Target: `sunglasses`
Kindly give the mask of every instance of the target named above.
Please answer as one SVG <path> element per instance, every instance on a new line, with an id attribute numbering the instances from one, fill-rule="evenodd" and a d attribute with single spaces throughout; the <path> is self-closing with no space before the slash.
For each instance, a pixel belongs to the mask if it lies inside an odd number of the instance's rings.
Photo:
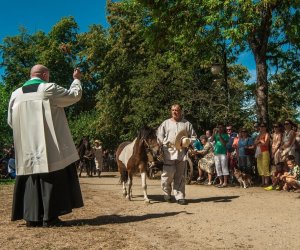
<path id="1" fill-rule="evenodd" d="M 290 123 L 284 123 L 284 125 L 290 125 Z"/>

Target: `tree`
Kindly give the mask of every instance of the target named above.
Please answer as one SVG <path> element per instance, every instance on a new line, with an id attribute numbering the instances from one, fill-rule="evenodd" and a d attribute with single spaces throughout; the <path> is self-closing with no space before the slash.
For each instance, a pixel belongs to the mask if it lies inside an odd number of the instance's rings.
<path id="1" fill-rule="evenodd" d="M 0 83 L 0 127 L 1 131 L 0 136 L 0 148 L 1 150 L 4 145 L 8 145 L 12 143 L 12 132 L 10 128 L 7 123 L 7 110 L 9 99 L 9 94 L 2 83 Z"/>
<path id="2" fill-rule="evenodd" d="M 273 65 L 280 62 L 287 63 L 288 53 L 294 52 L 292 57 L 296 65 L 299 61 L 296 48 L 299 48 L 299 20 L 300 16 L 299 11 L 299 1 L 266 0 L 260 1 L 246 0 L 232 0 L 222 1 L 216 0 L 194 1 L 187 0 L 179 1 L 162 1 L 164 0 L 151 1 L 139 0 L 139 2 L 150 8 L 154 14 L 150 27 L 152 37 L 156 37 L 152 41 L 158 40 L 157 44 L 164 44 L 168 37 L 173 37 L 174 41 L 181 42 L 185 40 L 189 41 L 192 46 L 197 40 L 201 40 L 202 47 L 209 49 L 203 41 L 209 41 L 210 51 L 217 51 L 220 44 L 225 44 L 227 53 L 230 52 L 235 56 L 241 51 L 245 49 L 250 49 L 254 56 L 256 64 L 257 78 L 255 95 L 258 120 L 268 122 L 268 64 Z M 287 54 L 287 45 L 292 48 Z M 214 54 L 210 54 L 211 58 Z"/>
<path id="3" fill-rule="evenodd" d="M 244 89 L 243 81 L 247 79 L 247 73 L 243 67 L 234 65 L 236 58 L 236 51 L 226 47 L 226 42 L 223 37 L 215 26 L 209 27 L 207 17 L 210 13 L 210 9 L 206 8 L 202 1 L 191 1 L 187 0 L 179 1 L 149 1 L 139 0 L 138 2 L 148 9 L 146 20 L 148 20 L 145 30 L 145 37 L 147 44 L 152 50 L 158 54 L 163 54 L 165 61 L 176 66 L 185 72 L 184 76 L 191 76 L 181 80 L 182 89 L 180 93 L 185 93 L 181 100 L 186 106 L 188 115 L 198 128 L 210 128 L 220 121 L 227 122 L 235 120 L 237 123 L 247 117 L 246 112 L 240 111 L 243 105 Z M 214 81 L 210 72 L 211 65 L 217 61 L 222 61 L 226 52 L 226 65 L 223 69 L 225 74 Z M 173 91 L 171 82 L 167 87 L 169 92 Z M 227 98 L 227 92 L 230 92 L 230 99 Z"/>
<path id="4" fill-rule="evenodd" d="M 73 80 L 72 75 L 74 68 L 79 66 L 83 71 L 83 96 L 80 102 L 66 109 L 70 119 L 78 119 L 78 125 L 72 123 L 71 130 L 77 135 L 78 129 L 87 128 L 96 120 L 89 114 L 95 112 L 96 99 L 96 95 L 101 87 L 102 79 L 102 75 L 98 68 L 101 67 L 102 61 L 105 56 L 107 43 L 105 30 L 100 26 L 95 25 L 91 27 L 89 31 L 85 33 L 78 34 L 78 26 L 72 17 L 62 19 L 52 27 L 51 31 L 47 35 L 43 32 L 39 31 L 33 34 L 28 34 L 25 28 L 22 28 L 19 35 L 5 38 L 4 43 L 0 46 L 2 58 L 1 67 L 5 68 L 5 73 L 3 77 L 3 85 L 4 91 L 10 95 L 12 91 L 21 86 L 29 77 L 30 68 L 35 64 L 40 63 L 45 65 L 50 69 L 51 75 L 51 80 L 67 88 Z M 82 129 L 82 134 L 86 131 Z M 85 121 L 86 125 L 82 125 Z M 79 115 L 82 115 L 82 120 Z M 5 108 L 7 108 L 8 101 Z"/>
<path id="5" fill-rule="evenodd" d="M 245 1 L 235 0 L 224 1 L 224 7 L 221 1 L 212 0 L 204 2 L 206 8 L 210 9 L 210 14 L 208 18 L 210 23 L 218 24 L 222 29 L 223 36 L 230 40 L 233 46 L 238 46 L 243 49 L 248 47 L 252 52 L 255 59 L 257 76 L 256 91 L 256 96 L 257 116 L 260 121 L 268 122 L 268 62 L 270 62 L 270 56 L 274 51 L 274 46 L 278 49 L 283 48 L 288 44 L 293 44 L 299 46 L 299 39 L 296 39 L 299 29 L 299 1 L 277 0 L 254 1 L 250 0 Z M 279 60 L 279 53 L 276 60 Z"/>

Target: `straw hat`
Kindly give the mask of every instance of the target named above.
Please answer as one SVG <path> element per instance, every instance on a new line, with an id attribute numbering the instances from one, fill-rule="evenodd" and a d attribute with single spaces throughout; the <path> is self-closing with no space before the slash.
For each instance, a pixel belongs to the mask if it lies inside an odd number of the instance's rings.
<path id="1" fill-rule="evenodd" d="M 94 143 L 102 144 L 101 143 L 101 141 L 99 140 L 95 140 Z"/>
<path id="2" fill-rule="evenodd" d="M 186 130 L 182 130 L 176 135 L 175 144 L 175 148 L 178 150 L 182 150 L 180 149 L 185 148 L 189 146 L 191 142 L 191 141 L 188 137 L 187 131 Z"/>

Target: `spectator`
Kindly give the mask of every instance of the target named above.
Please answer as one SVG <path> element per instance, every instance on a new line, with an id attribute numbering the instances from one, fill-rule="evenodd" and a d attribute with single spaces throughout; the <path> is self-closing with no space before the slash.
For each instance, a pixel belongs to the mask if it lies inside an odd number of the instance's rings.
<path id="1" fill-rule="evenodd" d="M 295 158 L 295 145 L 296 133 L 292 128 L 294 124 L 291 120 L 287 119 L 286 121 L 285 119 L 284 126 L 283 143 L 281 149 L 282 147 L 282 161 L 286 161 L 285 160 L 288 155 L 293 155 Z"/>
<path id="2" fill-rule="evenodd" d="M 262 180 L 261 186 L 268 186 L 269 182 L 270 172 L 269 167 L 270 169 L 270 155 L 269 151 L 270 137 L 269 133 L 267 131 L 266 124 L 261 122 L 260 127 L 260 132 L 255 141 L 256 149 L 257 167 L 259 176 L 261 176 L 261 182 Z"/>
<path id="3" fill-rule="evenodd" d="M 255 181 L 259 182 L 260 177 L 258 171 L 257 166 L 257 162 L 255 157 L 253 156 L 254 157 L 250 157 L 251 161 L 251 164 L 254 169 L 254 173 Z M 259 134 L 260 129 L 259 124 L 260 123 L 255 122 L 253 125 L 253 131 L 251 135 L 251 137 L 254 143 L 256 141 L 257 137 Z M 256 147 L 255 143 L 253 147 L 254 151 L 256 151 Z"/>
<path id="4" fill-rule="evenodd" d="M 282 128 L 280 123 L 275 123 L 273 126 L 273 132 L 271 136 L 272 140 L 271 141 L 271 156 L 272 162 L 275 166 L 279 163 L 282 162 L 281 157 L 281 146 L 283 141 L 283 137 Z"/>
<path id="5" fill-rule="evenodd" d="M 203 149 L 203 146 L 198 138 L 196 138 L 196 139 L 193 143 L 193 145 L 192 150 L 189 150 L 189 155 L 192 161 L 197 165 L 198 165 L 198 162 L 201 156 L 196 152 L 198 152 Z"/>
<path id="6" fill-rule="evenodd" d="M 8 177 L 12 179 L 15 179 L 16 175 L 15 162 L 15 154 L 14 147 L 12 146 L 9 151 L 8 156 L 9 154 L 9 161 L 8 159 L 7 169 Z"/>
<path id="7" fill-rule="evenodd" d="M 283 162 L 278 162 L 272 169 L 271 174 L 272 172 L 272 185 L 269 186 L 265 188 L 264 189 L 268 191 L 273 190 L 281 190 L 283 186 L 283 181 L 282 183 L 281 177 L 285 172 L 285 166 Z"/>
<path id="8" fill-rule="evenodd" d="M 208 140 L 208 142 L 211 142 L 212 140 L 212 134 L 211 130 L 206 130 L 205 134 Z"/>
<path id="9" fill-rule="evenodd" d="M 254 154 L 253 143 L 254 143 L 251 137 L 250 138 L 246 129 L 242 128 L 240 131 L 240 137 L 238 141 L 238 165 L 240 170 L 245 173 L 253 175 L 253 172 L 251 168 L 251 161 L 250 156 L 251 158 Z"/>
<path id="10" fill-rule="evenodd" d="M 255 122 L 253 126 L 254 130 L 252 134 L 251 135 L 252 140 L 255 141 L 257 137 L 259 134 L 260 129 L 259 124 L 260 123 Z"/>
<path id="11" fill-rule="evenodd" d="M 212 185 L 212 177 L 215 171 L 214 162 L 214 152 L 212 144 L 208 141 L 208 139 L 206 135 L 202 135 L 201 137 L 200 135 L 200 140 L 203 146 L 204 146 L 202 150 L 198 150 L 197 153 L 198 154 L 202 155 L 201 156 L 200 160 L 198 162 L 198 166 L 199 176 L 197 180 L 198 181 L 204 180 L 203 179 L 204 172 L 207 173 L 208 177 L 208 181 L 207 185 Z"/>
<path id="12" fill-rule="evenodd" d="M 214 158 L 217 175 L 219 179 L 219 183 L 216 187 L 221 188 L 227 187 L 228 183 L 228 177 L 229 173 L 228 166 L 228 161 L 226 153 L 227 153 L 226 146 L 229 140 L 229 136 L 228 134 L 224 132 L 224 126 L 220 123 L 214 131 L 213 138 L 214 143 L 215 141 L 214 152 Z"/>
<path id="13" fill-rule="evenodd" d="M 226 145 L 227 153 L 226 151 L 228 163 L 228 168 L 229 172 L 233 173 L 233 170 L 236 166 L 236 158 L 234 154 L 235 152 L 235 150 L 233 146 L 234 139 L 237 137 L 237 133 L 233 131 L 233 129 L 231 125 L 228 125 L 226 128 L 226 133 L 228 134 L 229 138 L 229 140 Z"/>
<path id="14" fill-rule="evenodd" d="M 292 155 L 288 155 L 286 159 L 286 164 L 289 169 L 290 169 L 289 172 L 284 173 L 281 177 L 285 184 L 284 185 L 283 190 L 288 191 L 292 188 L 296 189 L 295 190 L 295 192 L 300 192 L 300 169 L 298 165 L 297 165 L 295 161 L 295 157 Z"/>
<path id="15" fill-rule="evenodd" d="M 199 151 L 203 149 L 203 146 L 198 138 L 196 138 L 196 139 L 193 143 L 193 148 L 197 151 Z"/>
<path id="16" fill-rule="evenodd" d="M 94 171 L 94 175 L 95 173 L 94 164 L 93 160 L 94 161 L 93 149 L 92 148 L 88 137 L 83 137 L 80 142 L 77 148 L 80 160 L 79 167 L 80 165 L 80 170 L 79 177 L 81 177 L 81 174 L 84 167 L 86 168 L 87 174 L 88 176 L 92 176 Z"/>
<path id="17" fill-rule="evenodd" d="M 101 144 L 102 144 L 99 140 L 95 140 L 94 144 L 96 145 L 93 148 L 93 154 L 95 158 L 94 157 L 96 170 L 98 172 L 98 176 L 99 178 L 103 169 L 103 149 Z"/>

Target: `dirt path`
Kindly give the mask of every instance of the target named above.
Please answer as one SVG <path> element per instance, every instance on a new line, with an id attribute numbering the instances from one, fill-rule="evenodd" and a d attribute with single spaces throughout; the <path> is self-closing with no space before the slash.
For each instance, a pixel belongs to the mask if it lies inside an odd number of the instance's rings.
<path id="1" fill-rule="evenodd" d="M 161 197 L 160 180 L 148 180 L 148 191 L 151 204 L 144 204 L 139 177 L 134 178 L 133 201 L 129 202 L 122 197 L 117 173 L 105 173 L 101 179 L 96 177 L 90 178 L 84 177 L 80 179 L 85 204 L 85 208 L 77 209 L 71 214 L 61 217 L 69 222 L 70 227 L 50 228 L 26 228 L 24 221 L 10 222 L 10 216 L 12 193 L 13 186 L 0 186 L 0 249 L 140 249 L 265 249 L 300 249 L 300 231 L 299 227 L 300 215 L 300 195 L 295 193 L 272 191 L 265 191 L 261 188 L 255 187 L 247 189 L 232 187 L 221 190 L 215 187 L 198 185 L 190 185 L 186 187 L 187 197 L 190 205 L 184 206 L 173 203 L 165 203 Z"/>

